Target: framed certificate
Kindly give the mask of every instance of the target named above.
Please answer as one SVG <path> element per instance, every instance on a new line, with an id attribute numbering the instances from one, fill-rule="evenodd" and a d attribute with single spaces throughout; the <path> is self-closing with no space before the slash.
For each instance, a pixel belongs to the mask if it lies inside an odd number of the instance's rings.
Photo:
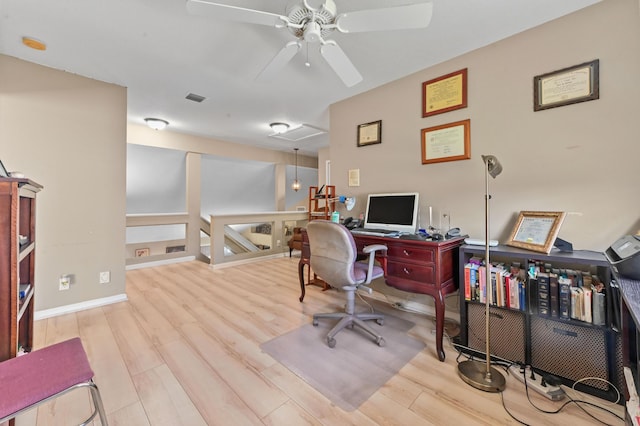
<path id="1" fill-rule="evenodd" d="M 561 225 L 565 217 L 565 212 L 547 212 L 521 211 L 517 221 L 509 237 L 508 245 L 548 254 L 553 246 Z"/>
<path id="2" fill-rule="evenodd" d="M 538 76 L 534 77 L 534 111 L 542 110 L 586 101 L 599 99 L 599 60 L 596 60 Z"/>
<path id="3" fill-rule="evenodd" d="M 427 81 L 422 84 L 422 91 L 423 107 L 422 116 L 426 117 L 467 107 L 467 68 Z"/>
<path id="4" fill-rule="evenodd" d="M 381 144 L 381 128 L 382 124 L 381 120 L 372 122 L 358 125 L 357 133 L 357 145 L 358 147 L 375 144 Z"/>
<path id="5" fill-rule="evenodd" d="M 422 129 L 422 164 L 434 163 L 467 159 L 471 159 L 470 148 L 470 119 L 437 126 L 429 128 Z"/>

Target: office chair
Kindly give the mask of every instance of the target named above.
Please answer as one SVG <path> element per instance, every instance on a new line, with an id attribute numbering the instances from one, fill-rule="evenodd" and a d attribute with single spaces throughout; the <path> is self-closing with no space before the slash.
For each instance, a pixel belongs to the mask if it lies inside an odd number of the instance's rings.
<path id="1" fill-rule="evenodd" d="M 334 336 L 344 328 L 356 326 L 371 335 L 379 346 L 384 346 L 384 339 L 364 322 L 368 320 L 375 320 L 379 325 L 383 325 L 384 319 L 383 314 L 369 313 L 355 313 L 355 294 L 358 289 L 365 289 L 370 295 L 373 291 L 367 286 L 373 279 L 383 276 L 384 272 L 382 268 L 374 264 L 376 252 L 388 250 L 385 245 L 372 245 L 364 247 L 363 252 L 369 256 L 367 262 L 356 262 L 358 254 L 354 240 L 349 230 L 340 224 L 324 220 L 313 220 L 306 226 L 310 245 L 311 254 L 310 258 L 311 268 L 331 286 L 345 291 L 347 298 L 345 312 L 322 313 L 313 315 L 313 325 L 317 327 L 319 319 L 330 318 L 341 319 L 327 335 L 327 343 L 330 348 L 335 347 L 336 341 Z"/>

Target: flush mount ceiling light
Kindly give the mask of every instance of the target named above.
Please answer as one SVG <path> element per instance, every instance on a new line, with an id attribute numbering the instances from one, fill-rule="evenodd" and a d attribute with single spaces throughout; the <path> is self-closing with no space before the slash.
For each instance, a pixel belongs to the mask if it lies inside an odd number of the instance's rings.
<path id="1" fill-rule="evenodd" d="M 169 123 L 165 120 L 160 119 L 156 118 L 145 118 L 144 120 L 149 127 L 155 130 L 163 130 Z"/>
<path id="2" fill-rule="evenodd" d="M 286 133 L 290 126 L 286 123 L 278 122 L 274 122 L 269 125 L 273 131 L 277 134 L 281 134 Z"/>
<path id="3" fill-rule="evenodd" d="M 46 50 L 46 44 L 43 42 L 34 38 L 26 36 L 22 37 L 22 43 L 28 47 L 32 48 L 33 49 L 42 51 Z"/>

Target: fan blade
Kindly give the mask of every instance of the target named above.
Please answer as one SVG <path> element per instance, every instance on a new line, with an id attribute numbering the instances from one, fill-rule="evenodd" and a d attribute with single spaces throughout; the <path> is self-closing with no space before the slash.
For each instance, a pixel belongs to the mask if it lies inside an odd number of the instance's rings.
<path id="1" fill-rule="evenodd" d="M 362 81 L 363 78 L 350 60 L 339 46 L 333 40 L 328 40 L 321 46 L 320 51 L 323 57 L 341 79 L 348 88 Z"/>
<path id="2" fill-rule="evenodd" d="M 262 80 L 270 79 L 280 72 L 287 63 L 294 57 L 301 47 L 300 41 L 291 41 L 285 45 L 261 72 L 257 77 Z"/>
<path id="3" fill-rule="evenodd" d="M 289 19 L 284 16 L 272 13 L 256 10 L 198 0 L 187 0 L 187 11 L 191 14 L 247 23 L 265 25 L 274 27 L 279 26 L 285 26 Z"/>
<path id="4" fill-rule="evenodd" d="M 373 9 L 349 12 L 339 15 L 336 19 L 337 30 L 346 33 L 407 29 L 427 27 L 431 21 L 433 6 L 431 2 L 379 9 Z"/>

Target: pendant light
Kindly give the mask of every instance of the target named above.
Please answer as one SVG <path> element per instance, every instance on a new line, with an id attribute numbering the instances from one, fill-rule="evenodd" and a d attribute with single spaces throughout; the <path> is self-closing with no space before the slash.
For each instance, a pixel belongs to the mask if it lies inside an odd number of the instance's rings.
<path id="1" fill-rule="evenodd" d="M 295 156 L 295 178 L 292 184 L 291 188 L 295 191 L 297 192 L 300 188 L 301 187 L 300 183 L 298 179 L 298 149 L 300 148 L 294 148 Z"/>

